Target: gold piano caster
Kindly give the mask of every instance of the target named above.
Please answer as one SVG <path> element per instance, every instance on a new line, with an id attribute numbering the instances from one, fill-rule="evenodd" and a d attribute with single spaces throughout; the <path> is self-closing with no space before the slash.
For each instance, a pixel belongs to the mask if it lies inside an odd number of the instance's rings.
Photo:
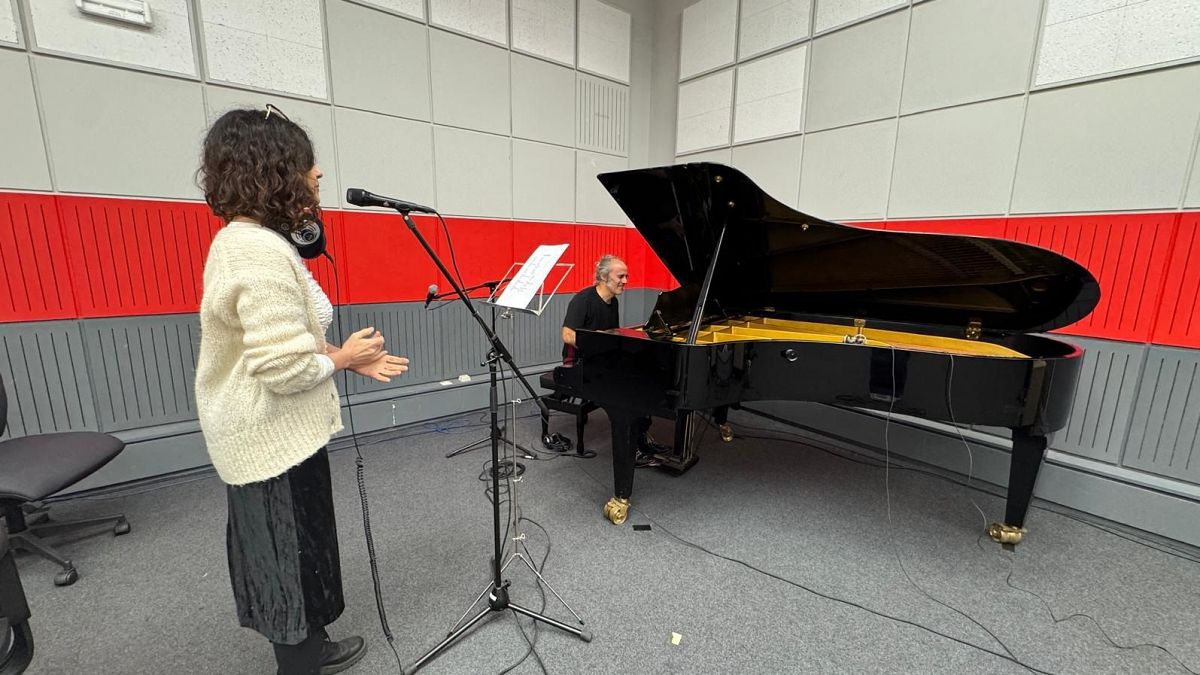
<path id="1" fill-rule="evenodd" d="M 734 435 L 731 425 L 727 423 L 720 425 L 719 429 L 721 438 L 725 442 L 732 442 Z"/>
<path id="2" fill-rule="evenodd" d="M 605 505 L 603 510 L 604 516 L 610 520 L 614 525 L 621 525 L 627 520 L 630 503 L 628 499 L 613 496 Z"/>
<path id="3" fill-rule="evenodd" d="M 992 523 L 987 530 L 989 536 L 995 541 L 1000 544 L 1013 545 L 1020 543 L 1027 532 L 1026 528 L 997 523 Z"/>

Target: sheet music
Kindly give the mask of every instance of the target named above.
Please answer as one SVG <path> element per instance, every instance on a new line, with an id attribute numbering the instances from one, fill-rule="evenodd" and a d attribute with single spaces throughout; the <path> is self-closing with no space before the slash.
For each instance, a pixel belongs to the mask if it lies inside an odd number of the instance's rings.
<path id="1" fill-rule="evenodd" d="M 509 283 L 496 301 L 498 305 L 520 309 L 527 307 L 533 298 L 542 288 L 546 277 L 556 264 L 568 247 L 568 243 L 559 245 L 541 245 L 534 251 Z"/>

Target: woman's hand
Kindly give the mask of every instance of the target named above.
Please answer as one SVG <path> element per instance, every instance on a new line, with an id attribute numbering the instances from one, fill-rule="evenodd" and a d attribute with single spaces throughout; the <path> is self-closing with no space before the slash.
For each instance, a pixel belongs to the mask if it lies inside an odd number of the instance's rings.
<path id="1" fill-rule="evenodd" d="M 378 359 L 366 365 L 352 368 L 353 372 L 384 383 L 390 382 L 391 378 L 400 375 L 408 370 L 409 359 L 405 357 L 389 355 L 385 350 Z"/>
<path id="2" fill-rule="evenodd" d="M 370 364 L 378 359 L 384 354 L 383 349 L 384 337 L 372 327 L 368 327 L 353 333 L 343 344 L 341 348 L 329 354 L 338 369 L 353 369 Z"/>

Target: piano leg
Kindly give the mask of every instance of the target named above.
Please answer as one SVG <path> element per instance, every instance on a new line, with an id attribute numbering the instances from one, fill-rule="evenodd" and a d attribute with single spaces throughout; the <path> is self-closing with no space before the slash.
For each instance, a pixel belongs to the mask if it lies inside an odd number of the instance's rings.
<path id="1" fill-rule="evenodd" d="M 1043 460 L 1047 446 L 1047 439 L 1044 435 L 1034 434 L 1027 427 L 1012 428 L 1013 444 L 1006 508 L 1005 523 L 993 523 L 988 530 L 989 535 L 998 543 L 1012 545 L 1019 543 L 1025 533 L 1024 523 L 1038 473 Z"/>
<path id="2" fill-rule="evenodd" d="M 627 518 L 630 503 L 629 499 L 632 493 L 635 470 L 635 458 L 638 437 L 642 432 L 640 421 L 643 416 L 624 410 L 606 408 L 611 427 L 615 495 L 604 505 L 604 515 L 613 523 L 617 525 L 623 524 Z"/>

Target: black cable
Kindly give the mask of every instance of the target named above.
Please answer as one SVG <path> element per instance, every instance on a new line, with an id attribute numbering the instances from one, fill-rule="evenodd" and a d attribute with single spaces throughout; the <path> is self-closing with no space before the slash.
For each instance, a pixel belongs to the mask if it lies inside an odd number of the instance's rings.
<path id="1" fill-rule="evenodd" d="M 353 405 L 347 392 L 345 398 L 350 425 L 350 434 L 356 453 L 356 479 L 359 491 L 369 563 L 377 608 L 383 633 L 394 656 L 399 670 L 402 675 L 404 670 L 402 662 L 394 643 L 394 637 L 387 620 L 386 610 L 383 599 L 377 558 L 371 526 L 365 475 L 365 462 L 358 441 L 354 422 Z M 340 299 L 340 282 L 335 261 L 326 250 L 323 254 L 329 261 L 333 271 L 335 287 L 335 299 Z M 334 314 L 338 323 L 339 339 L 344 339 L 345 335 L 341 321 L 340 307 L 334 306 Z M 346 377 L 345 382 L 348 389 L 350 378 Z"/>
<path id="2" fill-rule="evenodd" d="M 849 606 L 898 623 L 908 625 L 1021 666 L 1041 675 L 1055 675 L 1025 664 L 1010 656 L 949 635 L 923 625 L 917 622 L 888 614 L 865 606 L 855 602 L 824 593 L 766 570 L 759 568 L 744 561 L 717 553 L 675 534 L 651 516 L 643 509 L 630 506 L 631 510 L 635 510 L 669 536 L 682 544 L 717 558 L 740 565 L 760 574 L 795 587 L 821 598 Z M 584 474 L 603 487 L 602 482 L 583 469 Z"/>

